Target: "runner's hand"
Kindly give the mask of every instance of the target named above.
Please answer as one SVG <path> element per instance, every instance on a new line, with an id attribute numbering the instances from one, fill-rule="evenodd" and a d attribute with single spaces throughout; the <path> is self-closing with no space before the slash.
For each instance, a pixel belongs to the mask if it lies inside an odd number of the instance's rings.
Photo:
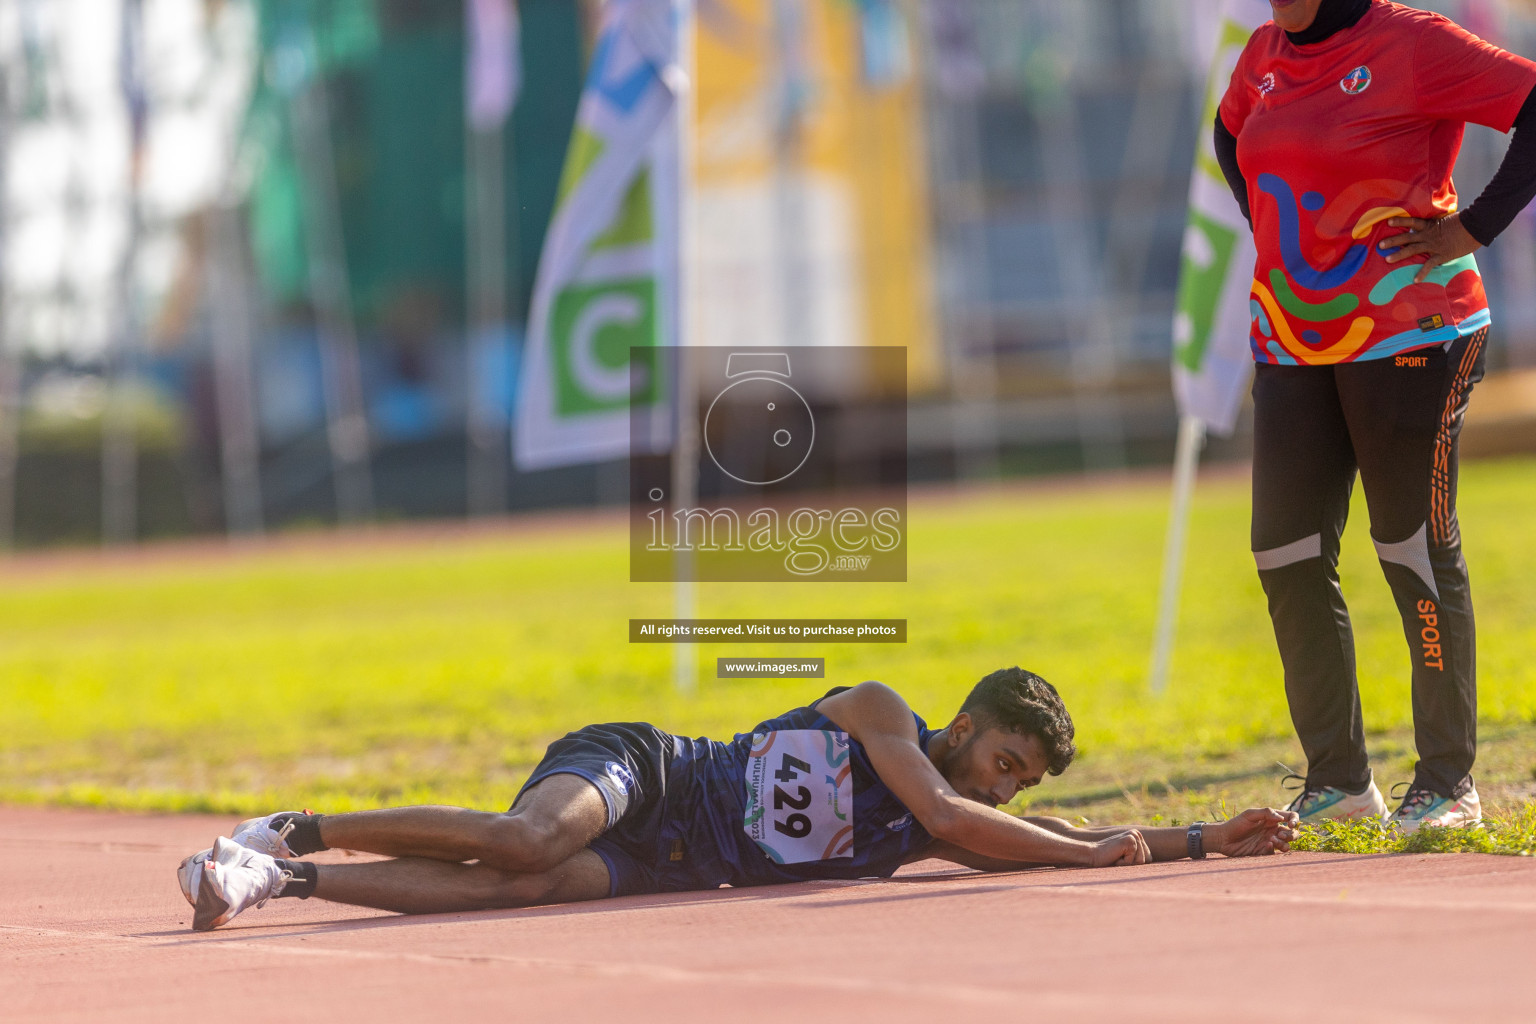
<path id="1" fill-rule="evenodd" d="M 1244 811 L 1225 822 L 1207 827 L 1205 834 L 1210 849 L 1227 857 L 1266 855 L 1288 851 L 1290 842 L 1296 837 L 1296 826 L 1299 820 L 1297 813 L 1266 808 L 1253 808 Z"/>
<path id="2" fill-rule="evenodd" d="M 1428 257 L 1415 276 L 1414 283 L 1422 283 L 1432 269 L 1452 260 L 1468 255 L 1482 246 L 1462 226 L 1457 213 L 1434 220 L 1405 217 L 1392 217 L 1387 222 L 1388 226 L 1407 229 L 1401 233 L 1386 238 L 1378 244 L 1379 249 L 1391 252 L 1385 258 L 1387 263 L 1396 263 L 1420 255 Z"/>
<path id="3" fill-rule="evenodd" d="M 1147 843 L 1139 831 L 1132 829 L 1127 831 L 1094 843 L 1091 855 L 1090 866 L 1099 867 L 1148 863 L 1152 859 Z"/>

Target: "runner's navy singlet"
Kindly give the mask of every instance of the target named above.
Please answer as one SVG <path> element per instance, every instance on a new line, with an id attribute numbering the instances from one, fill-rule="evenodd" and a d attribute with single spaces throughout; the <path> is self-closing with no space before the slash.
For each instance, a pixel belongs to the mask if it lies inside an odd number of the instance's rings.
<path id="1" fill-rule="evenodd" d="M 811 704 L 769 720 L 727 742 L 673 736 L 643 722 L 590 726 L 556 742 L 527 785 L 563 770 L 593 780 L 610 804 L 611 826 L 589 845 L 608 865 L 614 895 L 770 884 L 810 879 L 888 877 L 932 838 L 878 777 L 864 749 Z M 914 713 L 920 747 L 925 751 L 933 731 Z M 849 689 L 837 686 L 826 697 Z"/>
<path id="2" fill-rule="evenodd" d="M 879 778 L 864 748 L 816 708 L 818 701 L 766 721 L 726 742 L 677 736 L 644 722 L 588 725 L 554 742 L 524 785 L 523 793 L 554 774 L 574 774 L 591 782 L 602 795 L 610 816 L 606 830 L 588 845 L 609 867 L 612 896 L 768 884 L 810 879 L 888 877 L 931 842 L 931 836 Z M 925 751 L 934 732 L 914 713 L 918 744 Z M 849 690 L 836 686 L 825 697 Z"/>
<path id="3" fill-rule="evenodd" d="M 819 878 L 887 877 L 932 838 L 878 777 L 863 747 L 811 705 L 760 723 L 750 734 L 739 734 L 731 741 L 685 740 L 673 763 L 661 836 L 660 881 L 665 889 L 680 881 L 688 888 L 721 884 L 750 885 Z M 920 747 L 925 751 L 933 731 L 914 713 Z M 683 861 L 668 861 L 672 839 L 683 840 Z M 819 806 L 834 828 L 829 835 L 813 813 Z M 746 822 L 755 799 L 757 836 L 755 840 Z M 838 796 L 851 796 L 851 807 L 836 807 Z M 808 820 L 816 823 L 810 834 L 799 835 Z"/>

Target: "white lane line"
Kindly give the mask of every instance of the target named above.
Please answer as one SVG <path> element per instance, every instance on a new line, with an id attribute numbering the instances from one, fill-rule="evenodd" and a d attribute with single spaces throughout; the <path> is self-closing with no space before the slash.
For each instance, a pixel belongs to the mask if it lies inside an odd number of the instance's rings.
<path id="1" fill-rule="evenodd" d="M 159 843 L 133 841 L 23 836 L 0 836 L 0 846 L 24 846 L 30 849 L 39 849 L 55 846 L 91 850 L 108 854 L 125 852 L 173 855 L 183 848 Z"/>
<path id="2" fill-rule="evenodd" d="M 1342 885 L 1337 896 L 1328 897 L 1273 893 L 1213 893 L 1124 888 L 1109 884 L 1098 886 L 1066 884 L 1033 886 L 1019 890 L 1055 895 L 1084 895 L 1186 902 L 1279 904 L 1339 908 L 1406 911 L 1432 910 L 1439 912 L 1461 911 L 1479 913 L 1499 912 L 1521 914 L 1536 914 L 1536 904 L 1475 902 L 1444 900 L 1408 901 L 1349 896 L 1351 886 Z"/>

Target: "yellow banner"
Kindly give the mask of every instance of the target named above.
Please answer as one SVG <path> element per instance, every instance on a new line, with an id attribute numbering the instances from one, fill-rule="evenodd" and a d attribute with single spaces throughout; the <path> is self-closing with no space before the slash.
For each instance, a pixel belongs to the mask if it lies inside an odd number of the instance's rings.
<path id="1" fill-rule="evenodd" d="M 772 0 L 717 0 L 700 8 L 697 36 L 696 205 L 698 221 L 700 343 L 726 345 L 886 345 L 907 347 L 909 384 L 916 391 L 934 386 L 942 371 L 933 306 L 930 229 L 920 81 L 913 71 L 870 84 L 865 75 L 859 5 L 818 0 L 781 6 Z M 799 9 L 804 24 L 789 27 L 774 18 Z"/>

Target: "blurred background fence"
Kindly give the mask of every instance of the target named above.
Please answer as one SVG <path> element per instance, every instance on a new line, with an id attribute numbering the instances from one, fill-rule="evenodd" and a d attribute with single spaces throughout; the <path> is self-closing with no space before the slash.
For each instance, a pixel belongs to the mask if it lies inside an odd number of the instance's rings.
<path id="1" fill-rule="evenodd" d="M 519 474 L 506 453 L 526 311 L 588 61 L 599 3 L 558 0 L 0 0 L 0 547 L 263 530 L 304 523 L 453 516 L 625 501 L 626 467 L 618 462 Z M 1178 428 L 1167 366 L 1192 160 L 1217 0 L 698 0 L 695 174 L 698 341 L 715 344 L 900 344 L 910 349 L 910 466 L 914 480 L 957 480 L 1166 463 Z M 1536 366 L 1536 225 L 1528 213 L 1480 259 L 1495 310 L 1494 367 Z M 1521 3 L 1449 0 L 1427 5 L 1518 52 L 1536 55 L 1536 21 Z M 1502 136 L 1472 128 L 1456 176 L 1464 197 L 1476 194 L 1503 154 Z M 1242 458 L 1246 426 L 1212 454 Z"/>

